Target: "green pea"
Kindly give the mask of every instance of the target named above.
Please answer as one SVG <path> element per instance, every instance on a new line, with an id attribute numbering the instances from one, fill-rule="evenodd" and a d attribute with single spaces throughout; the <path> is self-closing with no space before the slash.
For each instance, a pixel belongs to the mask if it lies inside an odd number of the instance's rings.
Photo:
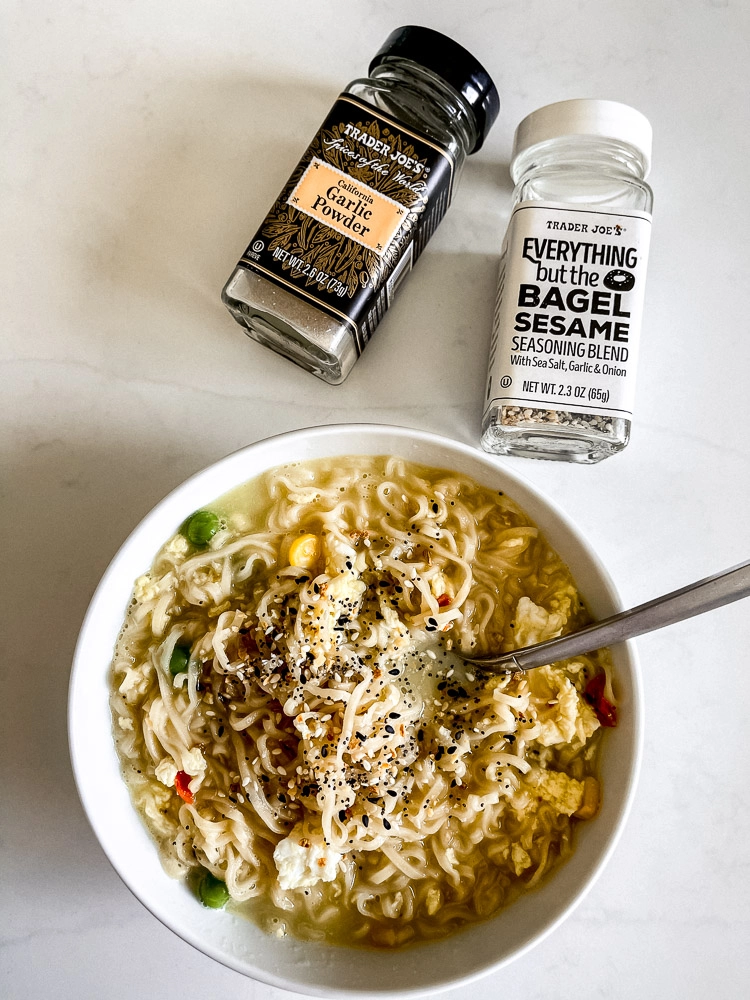
<path id="1" fill-rule="evenodd" d="M 220 520 L 218 515 L 212 511 L 200 510 L 192 515 L 185 523 L 182 529 L 183 535 L 193 544 L 200 547 L 206 547 L 211 539 L 220 528 Z"/>
<path id="2" fill-rule="evenodd" d="M 187 672 L 190 656 L 190 647 L 186 646 L 176 645 L 173 650 L 170 660 L 169 667 L 170 672 L 173 677 L 181 673 Z"/>
<path id="3" fill-rule="evenodd" d="M 222 908 L 227 902 L 229 898 L 229 893 L 225 883 L 215 877 L 210 871 L 205 870 L 198 886 L 198 892 L 200 900 L 206 907 L 213 908 Z"/>

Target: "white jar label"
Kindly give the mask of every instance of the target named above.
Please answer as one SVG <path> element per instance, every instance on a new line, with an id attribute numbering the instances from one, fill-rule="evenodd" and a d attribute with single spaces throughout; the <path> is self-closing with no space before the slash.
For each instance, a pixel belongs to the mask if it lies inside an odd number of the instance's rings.
<path id="1" fill-rule="evenodd" d="M 650 215 L 642 212 L 618 213 L 543 202 L 522 202 L 514 207 L 502 251 L 486 396 L 487 410 L 500 405 L 511 423 L 521 419 L 556 422 L 556 410 L 628 418 L 632 412 L 651 223 Z"/>

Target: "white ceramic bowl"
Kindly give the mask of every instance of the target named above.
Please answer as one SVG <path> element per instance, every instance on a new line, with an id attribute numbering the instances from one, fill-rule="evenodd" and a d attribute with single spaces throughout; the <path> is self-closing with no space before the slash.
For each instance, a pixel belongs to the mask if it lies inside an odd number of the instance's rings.
<path id="1" fill-rule="evenodd" d="M 114 747 L 108 697 L 108 674 L 114 646 L 136 577 L 147 570 L 157 550 L 176 530 L 188 514 L 263 471 L 286 462 L 344 455 L 397 455 L 426 465 L 464 472 L 484 485 L 507 491 L 539 525 L 571 569 L 586 602 L 597 617 L 620 609 L 616 591 L 591 547 L 554 503 L 497 461 L 473 449 L 432 434 L 395 427 L 357 424 L 318 427 L 287 433 L 244 448 L 195 475 L 158 504 L 127 539 L 102 578 L 83 623 L 75 655 L 69 695 L 69 733 L 72 761 L 81 801 L 101 845 L 123 881 L 158 919 L 205 954 L 259 981 L 315 996 L 350 997 L 364 994 L 402 998 L 456 986 L 500 968 L 536 944 L 568 916 L 594 882 L 615 847 L 634 793 L 641 748 L 641 694 L 637 661 L 632 643 L 613 648 L 620 708 L 620 725 L 607 733 L 601 769 L 604 792 L 602 810 L 594 821 L 579 825 L 575 853 L 546 883 L 491 919 L 441 941 L 395 952 L 345 949 L 267 936 L 248 921 L 229 912 L 205 909 L 182 882 L 171 880 L 162 870 L 153 841 L 132 806 Z"/>

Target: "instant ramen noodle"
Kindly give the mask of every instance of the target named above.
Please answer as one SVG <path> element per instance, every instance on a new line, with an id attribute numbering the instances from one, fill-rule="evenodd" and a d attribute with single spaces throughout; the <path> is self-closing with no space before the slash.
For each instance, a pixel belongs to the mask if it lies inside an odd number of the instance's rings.
<path id="1" fill-rule="evenodd" d="M 603 652 L 497 677 L 462 662 L 453 650 L 475 654 L 517 648 L 579 628 L 590 620 L 568 569 L 514 500 L 460 475 L 383 457 L 340 459 L 280 466 L 195 513 L 158 553 L 150 570 L 137 580 L 112 666 L 112 708 L 116 743 L 133 801 L 159 846 L 164 867 L 174 877 L 186 877 L 207 906 L 234 906 L 275 934 L 383 947 L 439 937 L 497 911 L 538 881 L 571 851 L 574 826 L 595 815 L 600 797 L 596 761 L 602 726 L 615 724 L 609 657 Z"/>

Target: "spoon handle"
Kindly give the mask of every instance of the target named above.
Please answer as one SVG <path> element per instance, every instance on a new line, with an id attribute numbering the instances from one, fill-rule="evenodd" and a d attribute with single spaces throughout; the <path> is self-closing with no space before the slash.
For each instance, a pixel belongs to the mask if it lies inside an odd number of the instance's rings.
<path id="1" fill-rule="evenodd" d="M 494 657 L 483 659 L 477 658 L 470 661 L 496 672 L 504 672 L 510 669 L 526 670 L 587 652 L 644 634 L 750 596 L 750 559 L 732 568 L 706 578 L 663 596 L 589 625 L 576 632 Z"/>

